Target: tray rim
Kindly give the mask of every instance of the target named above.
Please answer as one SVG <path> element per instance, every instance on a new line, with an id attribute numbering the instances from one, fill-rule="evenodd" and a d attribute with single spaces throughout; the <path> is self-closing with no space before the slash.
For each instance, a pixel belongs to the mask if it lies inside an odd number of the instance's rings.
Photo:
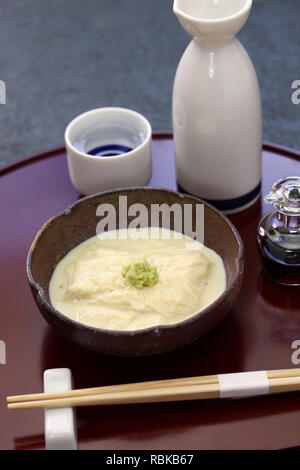
<path id="1" fill-rule="evenodd" d="M 32 163 L 48 158 L 54 157 L 58 155 L 66 152 L 65 146 L 58 146 L 51 149 L 34 154 L 23 158 L 17 161 L 4 166 L 0 168 L 0 176 L 4 176 L 8 173 L 12 172 Z M 289 147 L 266 141 L 263 141 L 262 150 L 293 159 L 300 160 L 300 151 L 295 150 Z M 173 140 L 173 131 L 154 131 L 152 135 L 153 140 Z"/>
<path id="2" fill-rule="evenodd" d="M 27 167 L 29 165 L 40 162 L 48 158 L 63 156 L 65 153 L 65 146 L 60 146 L 55 148 L 29 156 L 1 168 L 0 169 L 0 177 L 7 175 L 16 170 L 20 170 Z M 292 159 L 293 160 L 300 161 L 300 151 L 296 151 L 290 148 L 268 142 L 263 142 L 263 150 L 268 152 Z M 264 450 L 300 450 L 300 445 L 296 440 L 292 440 L 282 447 L 278 445 L 266 447 Z M 153 133 L 153 137 L 154 141 L 158 141 L 162 140 L 171 141 L 173 136 L 171 131 L 158 131 Z"/>

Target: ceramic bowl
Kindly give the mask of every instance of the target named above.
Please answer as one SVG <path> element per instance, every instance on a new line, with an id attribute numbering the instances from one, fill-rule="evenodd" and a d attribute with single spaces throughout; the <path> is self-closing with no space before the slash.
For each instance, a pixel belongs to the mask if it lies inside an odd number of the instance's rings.
<path id="1" fill-rule="evenodd" d="M 228 314 L 235 302 L 241 289 L 244 268 L 243 255 L 243 245 L 239 235 L 229 220 L 212 206 L 196 198 L 164 189 L 148 188 L 132 188 L 106 192 L 81 199 L 65 211 L 47 222 L 38 233 L 29 251 L 27 262 L 27 276 L 37 305 L 44 318 L 63 335 L 70 340 L 79 345 L 101 353 L 118 356 L 146 356 L 166 352 L 195 341 L 217 325 Z M 153 204 L 179 204 L 182 209 L 186 203 L 192 205 L 194 215 L 197 204 L 204 204 L 204 217 L 205 245 L 218 253 L 223 259 L 227 277 L 227 286 L 225 292 L 212 304 L 197 314 L 186 320 L 176 324 L 149 328 L 136 331 L 113 331 L 95 328 L 74 321 L 61 314 L 51 304 L 49 296 L 49 283 L 53 272 L 59 260 L 80 243 L 96 234 L 96 226 L 99 222 L 96 212 L 100 204 L 112 204 L 116 209 L 118 229 L 119 196 L 126 196 L 128 206 L 142 202 L 150 211 Z M 196 214 L 193 218 L 193 230 L 196 225 Z M 172 219 L 170 228 L 174 229 Z M 164 226 L 160 219 L 160 226 Z"/>
<path id="2" fill-rule="evenodd" d="M 77 190 L 84 195 L 90 195 L 102 191 L 115 188 L 147 185 L 152 175 L 152 129 L 148 120 L 140 114 L 130 109 L 111 107 L 92 110 L 82 114 L 74 119 L 68 126 L 65 133 L 65 141 L 70 179 Z"/>

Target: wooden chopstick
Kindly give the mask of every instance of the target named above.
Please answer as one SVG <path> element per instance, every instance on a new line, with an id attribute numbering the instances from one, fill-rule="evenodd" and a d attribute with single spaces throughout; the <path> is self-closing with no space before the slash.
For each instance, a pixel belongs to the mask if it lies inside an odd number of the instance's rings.
<path id="1" fill-rule="evenodd" d="M 7 403 L 24 402 L 46 400 L 71 397 L 70 398 L 83 396 L 126 391 L 143 389 L 146 388 L 155 388 L 167 385 L 179 386 L 182 385 L 194 385 L 219 383 L 217 375 L 212 375 L 210 376 L 204 376 L 187 378 L 152 381 L 119 385 L 106 386 L 93 388 L 79 389 L 61 393 L 60 392 L 48 394 L 42 393 L 36 394 L 9 396 L 7 398 Z M 268 379 L 286 378 L 300 376 L 300 369 L 285 369 L 287 370 L 268 371 Z"/>
<path id="2" fill-rule="evenodd" d="M 110 405 L 149 403 L 172 401 L 193 400 L 200 399 L 219 398 L 219 383 L 192 386 L 166 387 L 147 389 L 143 389 L 103 394 L 90 395 L 37 401 L 12 403 L 8 404 L 8 409 L 39 408 L 57 408 L 81 406 Z"/>
<path id="3" fill-rule="evenodd" d="M 119 385 L 105 386 L 101 387 L 72 390 L 68 392 L 59 392 L 47 394 L 43 393 L 37 394 L 25 395 L 7 396 L 7 403 L 28 402 L 66 398 L 72 398 L 93 395 L 131 391 L 138 390 L 160 388 L 166 386 L 177 386 L 211 384 L 218 383 L 217 375 L 212 376 L 194 377 L 189 378 L 162 380 Z"/>
<path id="4" fill-rule="evenodd" d="M 220 387 L 217 375 L 209 376 L 148 382 L 75 390 L 63 393 L 45 394 L 23 395 L 7 397 L 8 405 L 8 409 L 39 408 L 56 408 L 82 406 L 109 405 L 114 405 L 140 403 L 148 403 L 172 401 L 208 399 L 220 398 Z M 268 371 L 267 375 L 269 383 L 269 393 L 278 393 L 300 391 L 300 369 L 292 369 L 288 370 Z"/>
<path id="5" fill-rule="evenodd" d="M 300 368 L 295 368 L 291 369 L 273 370 L 267 371 L 268 377 L 270 379 L 276 379 L 294 377 L 300 376 Z"/>

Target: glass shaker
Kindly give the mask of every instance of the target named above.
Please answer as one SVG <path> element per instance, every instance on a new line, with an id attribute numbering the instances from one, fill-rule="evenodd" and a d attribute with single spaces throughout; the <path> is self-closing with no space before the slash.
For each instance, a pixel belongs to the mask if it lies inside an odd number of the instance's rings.
<path id="1" fill-rule="evenodd" d="M 265 271 L 271 278 L 281 284 L 295 286 L 300 286 L 300 177 L 286 177 L 274 184 L 270 192 L 264 199 L 266 203 L 274 205 L 275 210 L 271 211 L 264 216 L 258 224 L 257 239 L 261 261 Z"/>

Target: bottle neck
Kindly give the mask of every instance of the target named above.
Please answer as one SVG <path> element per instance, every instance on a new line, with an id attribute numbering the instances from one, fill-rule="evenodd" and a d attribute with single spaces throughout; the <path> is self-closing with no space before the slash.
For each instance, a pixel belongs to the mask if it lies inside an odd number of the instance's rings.
<path id="1" fill-rule="evenodd" d="M 280 212 L 276 212 L 275 215 L 277 223 L 281 225 L 282 226 L 284 226 L 287 231 L 291 231 L 300 230 L 300 216 L 293 216 L 285 214 Z"/>
<path id="2" fill-rule="evenodd" d="M 236 39 L 234 35 L 230 35 L 226 36 L 212 36 L 194 37 L 193 39 L 196 45 L 200 46 L 198 47 L 206 48 L 210 50 L 217 49 L 227 45 L 235 41 Z"/>

